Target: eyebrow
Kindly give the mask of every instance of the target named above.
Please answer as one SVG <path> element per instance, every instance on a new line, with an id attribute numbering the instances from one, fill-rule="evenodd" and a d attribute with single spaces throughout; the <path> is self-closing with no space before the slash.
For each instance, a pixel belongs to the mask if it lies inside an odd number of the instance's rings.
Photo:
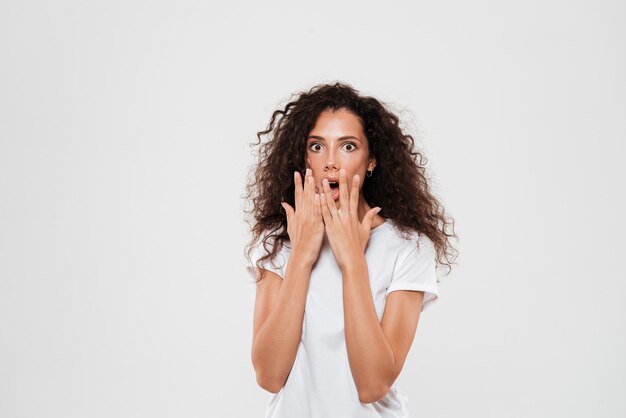
<path id="1" fill-rule="evenodd" d="M 354 139 L 360 142 L 361 142 L 359 138 L 352 136 L 348 135 L 350 136 L 343 136 L 338 139 L 340 141 L 342 141 L 350 139 Z M 314 135 L 310 135 L 306 140 L 313 139 L 325 141 L 325 138 L 323 137 Z"/>

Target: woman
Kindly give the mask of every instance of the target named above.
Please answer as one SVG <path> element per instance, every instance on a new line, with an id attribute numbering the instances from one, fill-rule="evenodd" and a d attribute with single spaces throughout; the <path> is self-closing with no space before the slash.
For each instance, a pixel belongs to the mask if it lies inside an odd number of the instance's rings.
<path id="1" fill-rule="evenodd" d="M 267 405 L 266 417 L 409 417 L 409 405 L 405 395 L 394 382 L 400 373 L 414 338 L 421 311 L 438 298 L 436 265 L 449 256 L 448 227 L 453 224 L 430 191 L 420 153 L 413 150 L 413 137 L 403 134 L 398 124 L 399 119 L 374 98 L 362 96 L 348 84 L 317 85 L 273 113 L 268 129 L 257 134 L 260 145 L 262 136 L 271 133 L 271 139 L 261 145 L 258 164 L 254 169 L 254 179 L 247 187 L 247 197 L 253 204 L 253 238 L 248 247 L 249 271 L 257 280 L 253 327 L 252 361 L 259 386 L 273 393 Z"/>

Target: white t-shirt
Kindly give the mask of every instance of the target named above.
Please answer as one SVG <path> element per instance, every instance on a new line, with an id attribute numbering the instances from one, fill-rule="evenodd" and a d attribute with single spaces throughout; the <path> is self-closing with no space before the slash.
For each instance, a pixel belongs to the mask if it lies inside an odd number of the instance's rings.
<path id="1" fill-rule="evenodd" d="M 395 383 L 384 398 L 376 402 L 365 404 L 360 402 L 356 386 L 350 369 L 344 331 L 344 321 L 342 275 L 326 237 L 318 259 L 312 270 L 307 295 L 300 343 L 292 369 L 283 388 L 277 394 L 271 394 L 266 407 L 266 418 L 365 418 L 369 417 L 406 418 L 410 416 L 408 399 Z M 373 299 L 378 319 L 382 321 L 387 293 L 397 290 L 424 291 L 422 311 L 438 298 L 435 264 L 436 253 L 433 242 L 424 234 L 412 233 L 411 240 L 406 240 L 394 226 L 394 221 L 388 220 L 372 230 L 365 253 Z M 284 277 L 290 253 L 289 242 L 285 242 L 273 262 L 266 260 L 263 265 L 266 269 Z M 247 267 L 248 272 L 255 279 L 254 263 L 265 253 L 260 240 L 252 255 L 252 265 Z M 418 249 L 416 242 L 418 235 L 420 245 Z"/>

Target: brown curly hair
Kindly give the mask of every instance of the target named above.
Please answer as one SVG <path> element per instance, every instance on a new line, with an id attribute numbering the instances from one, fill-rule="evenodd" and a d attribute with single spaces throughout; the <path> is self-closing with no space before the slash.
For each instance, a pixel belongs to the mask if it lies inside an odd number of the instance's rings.
<path id="1" fill-rule="evenodd" d="M 286 214 L 280 203 L 287 202 L 294 208 L 294 171 L 305 172 L 306 144 L 308 135 L 313 128 L 320 113 L 328 109 L 346 109 L 358 116 L 368 141 L 370 154 L 377 162 L 376 168 L 371 177 L 365 177 L 362 192 L 364 198 L 371 207 L 381 206 L 380 216 L 394 221 L 407 238 L 411 231 L 425 234 L 432 240 L 436 248 L 438 265 L 445 264 L 451 272 L 450 256 L 459 254 L 449 243 L 450 236 L 458 238 L 454 231 L 454 220 L 446 216 L 443 207 L 431 192 L 425 169 L 426 159 L 422 153 L 414 149 L 415 142 L 412 136 L 403 133 L 399 125 L 399 118 L 375 98 L 362 96 L 351 85 L 343 83 L 315 85 L 307 92 L 294 93 L 283 110 L 275 110 L 266 130 L 257 132 L 258 141 L 249 146 L 260 146 L 256 155 L 258 163 L 250 172 L 244 198 L 253 207 L 243 213 L 254 216 L 254 225 L 247 220 L 253 235 L 245 250 L 245 256 L 250 263 L 250 253 L 264 234 L 263 247 L 266 252 L 255 264 L 260 268 L 264 260 L 273 260 L 285 241 L 289 241 Z M 261 136 L 270 134 L 270 140 L 262 143 Z M 265 272 L 262 268 L 259 281 L 265 277 Z"/>

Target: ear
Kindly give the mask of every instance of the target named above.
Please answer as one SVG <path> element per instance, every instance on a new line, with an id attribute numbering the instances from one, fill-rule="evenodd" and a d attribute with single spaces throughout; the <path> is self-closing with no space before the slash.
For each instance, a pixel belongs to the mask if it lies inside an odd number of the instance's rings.
<path id="1" fill-rule="evenodd" d="M 372 170 L 374 169 L 376 165 L 376 161 L 375 158 L 371 158 L 369 163 L 368 166 L 367 170 Z"/>

